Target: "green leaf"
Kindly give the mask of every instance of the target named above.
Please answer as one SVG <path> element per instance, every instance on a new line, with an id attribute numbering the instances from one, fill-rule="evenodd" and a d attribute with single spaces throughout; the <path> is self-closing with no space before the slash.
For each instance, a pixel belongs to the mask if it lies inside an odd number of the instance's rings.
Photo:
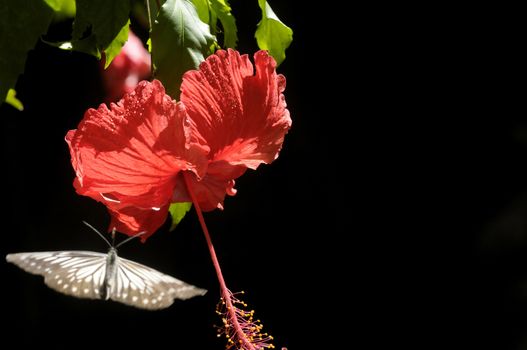
<path id="1" fill-rule="evenodd" d="M 51 7 L 54 12 L 54 16 L 53 21 L 58 21 L 63 20 L 67 18 L 74 18 L 76 10 L 75 0 L 42 0 L 50 7 Z"/>
<path id="2" fill-rule="evenodd" d="M 73 49 L 94 55 L 98 58 L 101 58 L 101 54 L 105 52 L 106 58 L 106 67 L 110 64 L 113 59 L 120 51 L 128 37 L 129 16 L 131 8 L 131 0 L 77 0 L 76 17 L 73 26 L 72 38 L 71 45 Z"/>
<path id="3" fill-rule="evenodd" d="M 210 14 L 210 0 L 191 0 L 194 5 L 198 14 L 198 15 L 202 22 L 203 22 L 210 25 L 210 19 L 211 21 Z"/>
<path id="4" fill-rule="evenodd" d="M 231 12 L 231 8 L 229 5 L 228 0 L 210 0 L 211 5 L 214 12 L 221 22 L 223 27 L 224 33 L 224 38 L 223 47 L 230 48 L 235 48 L 238 40 L 237 33 L 237 28 L 236 24 L 235 19 Z"/>
<path id="5" fill-rule="evenodd" d="M 130 21 L 128 20 L 126 24 L 122 28 L 120 32 L 105 50 L 105 70 L 113 60 L 120 52 L 122 48 L 128 39 Z"/>
<path id="6" fill-rule="evenodd" d="M 9 89 L 5 102 L 9 104 L 20 111 L 24 111 L 24 107 L 20 100 L 19 101 L 16 97 L 16 91 L 13 89 Z"/>
<path id="7" fill-rule="evenodd" d="M 210 33 L 209 26 L 201 21 L 193 4 L 188 0 L 167 0 L 162 6 L 152 27 L 151 38 L 152 59 L 156 69 L 156 78 L 162 82 L 168 94 L 174 98 L 179 98 L 179 90 L 183 75 L 186 71 L 197 68 L 209 53 L 215 41 L 214 36 Z"/>
<path id="8" fill-rule="evenodd" d="M 1 0 L 0 6 L 0 102 L 5 100 L 9 89 L 14 87 L 19 75 L 23 72 L 28 51 L 34 48 L 40 36 L 46 33 L 53 16 L 53 10 L 44 1 L 40 0 L 20 1 L 22 0 Z"/>
<path id="9" fill-rule="evenodd" d="M 51 42 L 43 40 L 46 44 L 59 48 L 59 49 L 71 51 L 72 50 L 85 53 L 96 57 L 100 60 L 101 56 L 100 52 L 97 48 L 97 42 L 95 36 L 91 35 L 86 38 L 81 40 L 74 41 L 56 42 Z"/>
<path id="10" fill-rule="evenodd" d="M 215 35 L 218 33 L 217 24 L 217 20 L 219 19 L 222 25 L 223 29 L 224 38 L 222 47 L 226 47 L 235 48 L 238 39 L 237 36 L 237 29 L 235 19 L 231 12 L 231 8 L 229 5 L 228 0 L 192 0 L 192 2 L 196 8 L 199 17 L 201 21 L 209 25 L 211 33 Z"/>
<path id="11" fill-rule="evenodd" d="M 171 226 L 169 230 L 169 231 L 173 231 L 179 223 L 184 217 L 190 209 L 192 207 L 192 203 L 190 202 L 185 202 L 181 203 L 172 203 L 169 207 L 169 212 L 171 216 L 172 222 Z"/>
<path id="12" fill-rule="evenodd" d="M 48 6 L 52 8 L 54 12 L 55 11 L 60 11 L 60 10 L 62 7 L 65 0 L 44 0 Z"/>
<path id="13" fill-rule="evenodd" d="M 65 0 L 62 5 L 60 10 L 59 11 L 61 14 L 67 17 L 74 17 L 76 14 L 76 4 L 75 0 Z"/>
<path id="14" fill-rule="evenodd" d="M 146 45 L 147 43 L 148 52 L 151 53 L 152 51 L 152 47 L 151 38 L 148 39 Z"/>
<path id="15" fill-rule="evenodd" d="M 278 18 L 266 0 L 258 0 L 262 13 L 262 19 L 258 24 L 255 35 L 259 48 L 264 50 L 268 50 L 271 56 L 276 60 L 278 65 L 285 59 L 285 51 L 289 46 L 291 44 L 293 31 L 283 23 Z"/>

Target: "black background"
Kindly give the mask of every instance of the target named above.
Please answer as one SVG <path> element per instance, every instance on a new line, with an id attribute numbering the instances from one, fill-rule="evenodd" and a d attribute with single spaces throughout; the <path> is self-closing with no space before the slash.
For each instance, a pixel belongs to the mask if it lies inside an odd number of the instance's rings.
<path id="1" fill-rule="evenodd" d="M 494 10 L 476 16 L 473 9 L 392 9 L 384 7 L 346 9 L 328 4 L 313 7 L 275 0 L 271 4 L 280 18 L 294 29 L 294 40 L 279 71 L 287 76 L 286 98 L 294 124 L 275 163 L 246 174 L 237 181 L 238 195 L 226 200 L 225 210 L 205 214 L 229 286 L 233 291 L 246 290 L 246 300 L 276 339 L 275 346 L 293 349 L 383 349 L 387 346 L 427 348 L 527 349 L 527 149 L 527 124 L 524 107 L 519 108 L 518 46 L 512 38 L 516 22 Z M 72 171 L 64 135 L 78 124 L 85 110 L 103 101 L 98 62 L 84 54 L 63 52 L 40 43 L 31 54 L 16 89 L 27 110 L 21 113 L 6 105 L 1 105 L 4 209 L 2 252 L 77 249 L 105 251 L 105 244 L 80 221 L 85 220 L 103 230 L 110 220 L 102 205 L 74 193 Z M 0 331 L 4 340 L 26 345 L 165 345 L 181 349 L 224 349 L 224 340 L 218 340 L 213 325 L 221 322 L 214 312 L 218 297 L 217 281 L 195 213 L 190 212 L 175 232 L 168 233 L 168 223 L 144 245 L 134 241 L 120 249 L 120 255 L 144 263 L 210 291 L 206 296 L 178 303 L 161 312 L 144 312 L 115 303 L 80 300 L 61 295 L 44 286 L 41 279 L 4 263 L 2 267 L 3 315 L 8 325 Z M 253 33 L 260 14 L 255 1 L 232 1 L 240 32 L 239 51 L 252 54 L 256 49 Z M 51 35 L 67 34 L 68 26 L 58 26 Z"/>

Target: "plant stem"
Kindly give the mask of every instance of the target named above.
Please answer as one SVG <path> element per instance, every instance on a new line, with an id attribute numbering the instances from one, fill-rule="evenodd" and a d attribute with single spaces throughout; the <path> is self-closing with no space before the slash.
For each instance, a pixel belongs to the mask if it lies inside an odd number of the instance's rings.
<path id="1" fill-rule="evenodd" d="M 196 197 L 191 185 L 190 179 L 191 173 L 184 171 L 183 176 L 187 189 L 195 208 L 203 232 L 205 236 L 210 254 L 217 276 L 220 286 L 222 296 L 227 308 L 227 312 L 232 325 L 235 329 L 238 337 L 242 342 L 244 349 L 251 350 L 257 350 L 247 339 L 245 334 L 240 325 L 236 316 L 235 309 L 230 296 L 230 293 L 226 285 L 210 236 L 209 232 L 204 219 L 203 215 Z"/>
<path id="2" fill-rule="evenodd" d="M 148 20 L 149 26 L 149 37 L 151 41 L 152 25 L 152 20 L 151 15 L 150 2 L 149 0 L 145 0 L 147 11 Z M 154 50 L 150 50 L 151 77 L 153 80 L 154 76 L 154 72 L 153 53 L 152 51 Z M 152 47 L 152 44 L 149 46 Z"/>

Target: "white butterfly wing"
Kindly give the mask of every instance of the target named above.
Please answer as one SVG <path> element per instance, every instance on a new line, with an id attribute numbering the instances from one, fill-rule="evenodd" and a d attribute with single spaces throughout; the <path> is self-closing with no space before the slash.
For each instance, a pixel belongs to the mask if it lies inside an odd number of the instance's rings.
<path id="1" fill-rule="evenodd" d="M 55 290 L 62 293 L 80 298 L 99 299 L 100 288 L 103 283 L 105 275 L 106 259 L 107 255 L 99 253 L 86 251 L 57 251 L 55 252 L 37 252 L 8 254 L 5 259 L 11 263 L 30 273 L 43 276 L 46 285 Z"/>
<path id="2" fill-rule="evenodd" d="M 204 295 L 207 291 L 186 283 L 149 267 L 123 258 L 118 258 L 118 265 L 115 282 L 110 297 L 113 300 L 132 306 L 144 309 L 153 310 L 162 309 L 168 307 L 173 303 L 174 299 L 180 299 L 184 300 L 199 295 Z"/>

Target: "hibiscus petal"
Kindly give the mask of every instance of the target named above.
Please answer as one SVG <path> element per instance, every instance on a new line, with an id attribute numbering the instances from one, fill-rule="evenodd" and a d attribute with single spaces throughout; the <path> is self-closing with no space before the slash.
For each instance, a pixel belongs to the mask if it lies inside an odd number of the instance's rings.
<path id="1" fill-rule="evenodd" d="M 77 178 L 74 184 L 79 194 L 88 196 L 108 204 L 106 198 L 110 197 L 122 207 L 135 206 L 145 208 L 162 207 L 168 204 L 175 186 L 176 175 L 181 170 L 191 170 L 197 172 L 196 166 L 204 163 L 197 161 L 188 162 L 187 158 L 195 158 L 197 151 L 189 145 L 188 123 L 179 106 L 167 95 L 161 83 L 157 81 L 150 82 L 142 81 L 132 93 L 128 94 L 117 104 L 112 104 L 110 110 L 103 104 L 97 110 L 91 109 L 87 111 L 77 130 L 69 131 L 66 137 Z M 192 151 L 193 157 L 188 155 Z"/>
<path id="2" fill-rule="evenodd" d="M 254 170 L 261 163 L 270 163 L 277 157 L 285 135 L 291 126 L 291 122 L 283 94 L 285 87 L 285 77 L 275 74 L 276 62 L 266 51 L 260 51 L 255 54 L 256 74 L 246 54 L 242 56 L 237 52 L 230 49 L 226 51 L 221 50 L 207 58 L 200 66 L 199 71 L 189 71 L 184 75 L 181 91 L 181 102 L 185 105 L 193 130 L 196 134 L 197 141 L 210 147 L 212 160 L 224 160 L 232 164 L 242 164 Z"/>
<path id="3" fill-rule="evenodd" d="M 150 209 L 143 209 L 136 207 L 128 207 L 117 210 L 115 210 L 108 208 L 111 215 L 111 220 L 109 230 L 114 228 L 119 232 L 124 233 L 131 236 L 140 232 L 144 231 L 147 233 L 141 236 L 141 241 L 143 242 L 155 232 L 165 221 L 168 215 L 168 205 L 160 208 Z"/>
<path id="4" fill-rule="evenodd" d="M 200 209 L 204 211 L 211 211 L 215 209 L 223 209 L 223 203 L 226 194 L 232 196 L 236 195 L 235 183 L 234 179 L 242 175 L 248 168 L 241 165 L 231 165 L 224 161 L 210 162 L 207 173 L 203 178 L 199 179 L 194 175 L 189 176 L 191 186 L 200 206 Z M 178 177 L 176 189 L 172 198 L 172 202 L 191 202 L 192 199 L 185 187 L 186 186 L 181 173 Z"/>
<path id="5" fill-rule="evenodd" d="M 229 49 L 228 51 L 221 50 L 210 56 L 202 63 L 197 71 L 189 71 L 184 75 L 181 90 L 181 103 L 185 105 L 192 131 L 192 141 L 210 146 L 208 173 L 194 185 L 203 210 L 211 210 L 217 207 L 221 208 L 225 195 L 234 193 L 234 180 L 243 173 L 246 168 L 256 169 L 261 163 L 270 163 L 277 158 L 285 136 L 291 126 L 291 121 L 283 93 L 285 86 L 285 77 L 276 74 L 276 62 L 266 51 L 259 51 L 254 55 L 256 71 L 246 55 L 241 56 L 238 52 Z"/>

